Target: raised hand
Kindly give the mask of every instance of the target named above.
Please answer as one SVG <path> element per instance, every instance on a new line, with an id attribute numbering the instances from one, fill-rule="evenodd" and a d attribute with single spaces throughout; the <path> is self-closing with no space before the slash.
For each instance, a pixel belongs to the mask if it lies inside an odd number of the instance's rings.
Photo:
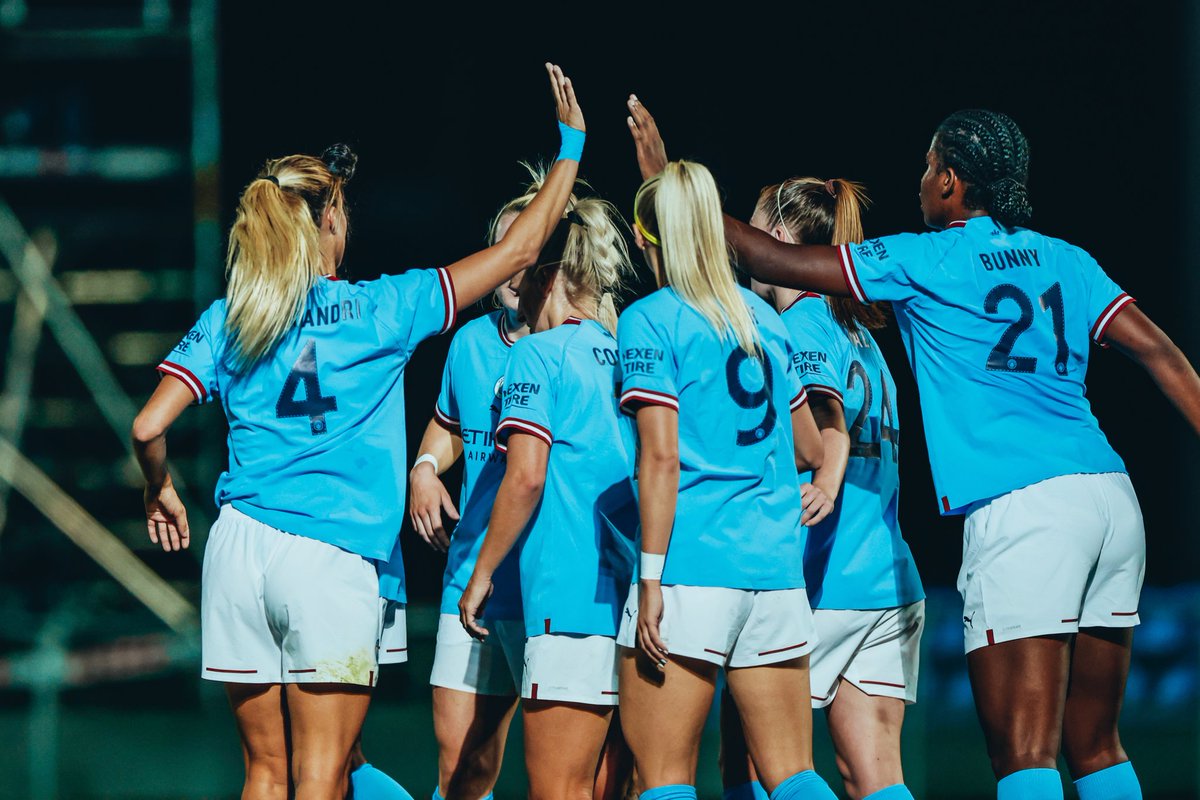
<path id="1" fill-rule="evenodd" d="M 190 533 L 185 509 L 176 492 L 169 476 L 164 484 L 156 490 L 147 485 L 144 495 L 144 500 L 149 538 L 154 544 L 160 544 L 165 551 L 176 551 L 186 549 L 190 542 Z"/>
<path id="2" fill-rule="evenodd" d="M 636 96 L 631 94 L 627 102 L 630 115 L 626 119 L 634 140 L 638 162 L 643 180 L 647 179 L 662 172 L 668 161 L 663 141 L 653 118 Z"/>
<path id="3" fill-rule="evenodd" d="M 548 62 L 545 66 L 550 78 L 551 86 L 557 108 L 558 121 L 580 131 L 586 131 L 583 114 L 575 95 L 572 83 L 569 77 L 565 76 L 559 66 Z"/>

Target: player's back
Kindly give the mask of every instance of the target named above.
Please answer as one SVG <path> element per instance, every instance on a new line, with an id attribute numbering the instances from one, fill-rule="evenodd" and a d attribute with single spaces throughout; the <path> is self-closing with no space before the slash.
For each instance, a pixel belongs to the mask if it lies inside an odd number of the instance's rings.
<path id="1" fill-rule="evenodd" d="M 751 292 L 738 290 L 755 318 L 764 357 L 751 357 L 731 335 L 721 336 L 698 311 L 682 300 L 672 288 L 664 288 L 628 307 L 620 319 L 622 406 L 628 413 L 641 404 L 659 404 L 677 409 L 680 476 L 674 528 L 664 567 L 663 583 L 757 589 L 798 588 L 804 586 L 801 565 L 804 532 L 800 524 L 800 496 L 789 413 L 804 394 L 794 373 L 787 333 L 777 314 Z"/>
<path id="2" fill-rule="evenodd" d="M 633 541 L 637 527 L 637 508 L 628 468 L 634 457 L 633 436 L 618 413 L 614 386 L 618 360 L 615 339 L 597 321 L 572 318 L 555 329 L 522 337 L 513 347 L 506 370 L 502 416 L 496 440 L 503 448 L 511 432 L 533 434 L 550 446 L 542 497 L 520 546 L 521 588 L 527 634 L 568 633 L 614 636 L 632 571 Z"/>
<path id="3" fill-rule="evenodd" d="M 322 279 L 312 288 L 300 324 L 283 337 L 272 351 L 246 371 L 232 367 L 225 327 L 225 301 L 218 301 L 206 311 L 195 329 L 159 368 L 220 399 L 229 423 L 229 466 L 217 483 L 217 504 L 229 503 L 261 522 L 289 532 L 315 538 L 371 558 L 387 559 L 402 521 L 405 460 L 403 369 L 416 344 L 453 323 L 454 303 L 445 270 L 420 270 L 356 284 Z"/>
<path id="4" fill-rule="evenodd" d="M 1101 340 L 1107 323 L 1128 298 L 1081 248 L 1028 229 L 1006 229 L 987 217 L 977 217 L 938 233 L 884 237 L 848 247 L 852 288 L 863 298 L 894 301 L 898 324 L 919 384 L 934 473 L 944 511 L 958 510 L 970 503 L 1054 476 L 1079 472 L 1123 471 L 1125 467 L 1104 438 L 1087 402 L 1085 379 L 1090 343 Z M 981 465 L 976 454 L 993 454 Z"/>

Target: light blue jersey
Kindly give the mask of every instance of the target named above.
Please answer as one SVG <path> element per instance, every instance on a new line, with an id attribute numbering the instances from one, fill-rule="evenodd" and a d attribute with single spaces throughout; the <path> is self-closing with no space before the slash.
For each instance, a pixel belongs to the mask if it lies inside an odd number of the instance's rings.
<path id="1" fill-rule="evenodd" d="M 913 556 L 901 533 L 898 516 L 900 423 L 895 403 L 896 388 L 890 371 L 871 333 L 860 327 L 851 335 L 838 323 L 823 296 L 805 292 L 780 314 L 792 338 L 796 371 L 812 399 L 823 395 L 837 400 L 843 407 L 851 445 L 844 481 L 833 512 L 819 524 L 810 528 L 804 558 L 805 581 L 813 608 L 846 609 L 876 609 L 903 606 L 925 597 Z"/>
<path id="2" fill-rule="evenodd" d="M 749 291 L 739 290 L 755 317 L 766 359 L 751 358 L 730 335 L 722 340 L 708 322 L 668 286 L 629 306 L 620 318 L 618 333 L 621 359 L 621 409 L 632 415 L 642 405 L 657 404 L 678 410 L 680 474 L 674 526 L 664 565 L 662 583 L 764 590 L 804 587 L 802 563 L 806 530 L 800 524 L 801 502 L 790 414 L 808 399 L 795 371 L 788 334 L 777 313 Z"/>
<path id="3" fill-rule="evenodd" d="M 443 372 L 441 389 L 435 410 L 435 419 L 463 440 L 463 480 L 458 506 L 461 516 L 451 538 L 443 581 L 441 608 L 443 614 L 458 614 L 458 602 L 470 579 L 486 532 L 494 500 L 504 473 L 506 455 L 495 447 L 494 433 L 499 422 L 500 396 L 506 364 L 513 342 L 508 333 L 505 311 L 494 311 L 463 326 L 454 336 Z M 521 619 L 521 610 L 517 553 L 513 551 L 501 564 L 493 576 L 494 590 L 485 608 L 485 618 L 493 620 Z"/>
<path id="4" fill-rule="evenodd" d="M 229 424 L 229 464 L 218 480 L 215 496 L 218 505 L 229 503 L 255 520 L 288 532 L 323 541 L 367 558 L 386 559 L 391 555 L 403 521 L 406 466 L 403 378 L 405 366 L 418 343 L 449 328 L 454 324 L 456 304 L 448 271 L 420 269 L 357 284 L 322 278 L 312 290 L 300 325 L 287 334 L 274 350 L 243 375 L 229 369 L 224 300 L 217 300 L 157 369 L 182 381 L 201 403 L 219 398 Z"/>
<path id="5" fill-rule="evenodd" d="M 638 514 L 629 468 L 634 456 L 632 433 L 619 415 L 614 388 L 618 358 L 615 339 L 596 321 L 571 319 L 557 328 L 523 337 L 512 348 L 506 368 L 501 420 L 497 432 L 497 446 L 503 449 L 512 433 L 534 435 L 551 446 L 542 498 L 520 542 L 520 582 L 527 636 L 562 633 L 614 636 L 631 578 Z"/>
<path id="6" fill-rule="evenodd" d="M 943 514 L 963 513 L 969 505 L 1058 475 L 1125 471 L 1124 465 L 1101 431 L 1086 398 L 1085 376 L 1090 342 L 1102 343 L 1108 324 L 1132 300 L 1103 271 L 1089 254 L 1074 246 L 1024 228 L 1005 229 L 989 217 L 976 217 L 936 233 L 891 235 L 839 248 L 849 288 L 860 301 L 891 301 L 919 388 L 934 481 Z"/>

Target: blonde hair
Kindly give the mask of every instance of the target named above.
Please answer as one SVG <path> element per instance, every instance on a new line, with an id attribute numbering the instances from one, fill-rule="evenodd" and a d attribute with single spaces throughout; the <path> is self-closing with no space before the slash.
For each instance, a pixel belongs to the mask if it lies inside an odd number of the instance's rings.
<path id="1" fill-rule="evenodd" d="M 838 245 L 863 241 L 862 211 L 871 204 L 862 184 L 842 179 L 823 180 L 813 177 L 796 177 L 765 187 L 760 193 L 757 210 L 765 216 L 770 226 L 782 225 L 797 242 L 808 244 Z M 872 330 L 884 327 L 887 322 L 884 307 L 878 304 L 862 304 L 853 298 L 825 297 L 835 318 L 848 333 L 854 334 L 859 326 Z"/>
<path id="2" fill-rule="evenodd" d="M 624 290 L 624 277 L 632 271 L 625 231 L 629 229 L 614 204 L 596 197 L 586 197 L 577 201 L 561 224 L 567 228 L 559 259 L 559 274 L 566 281 L 565 292 L 572 304 L 582 309 L 590 309 L 596 319 L 611 333 L 615 335 L 617 326 L 616 296 Z M 553 236 L 538 264 L 556 256 Z"/>
<path id="3" fill-rule="evenodd" d="M 662 172 L 643 183 L 635 199 L 635 221 L 645 240 L 660 248 L 662 266 L 666 282 L 724 338 L 731 334 L 741 348 L 754 357 L 761 356 L 760 339 L 755 321 L 735 279 L 724 235 L 721 205 L 715 181 L 707 168 L 693 161 L 669 162 Z"/>
<path id="4" fill-rule="evenodd" d="M 258 175 L 243 191 L 229 238 L 226 262 L 227 287 L 225 329 L 231 345 L 229 364 L 236 371 L 247 370 L 268 354 L 301 319 L 310 291 L 325 271 L 320 250 L 320 226 L 323 213 L 331 206 L 344 210 L 344 186 L 353 174 L 357 157 L 344 145 L 336 145 L 326 150 L 321 158 L 304 155 L 293 155 L 268 161 Z"/>

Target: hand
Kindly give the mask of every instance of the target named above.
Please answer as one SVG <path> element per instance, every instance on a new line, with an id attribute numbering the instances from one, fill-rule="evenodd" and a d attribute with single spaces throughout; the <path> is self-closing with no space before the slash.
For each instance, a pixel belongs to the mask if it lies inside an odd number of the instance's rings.
<path id="1" fill-rule="evenodd" d="M 667 662 L 668 650 L 660 635 L 660 625 L 663 613 L 663 599 L 660 581 L 639 580 L 639 598 L 637 626 L 637 645 L 655 664 L 660 672 L 664 671 Z"/>
<path id="2" fill-rule="evenodd" d="M 494 588 L 490 578 L 481 578 L 476 572 L 471 578 L 459 602 L 460 621 L 467 633 L 473 638 L 482 641 L 489 635 L 488 630 L 478 623 L 478 619 L 492 593 Z"/>
<path id="3" fill-rule="evenodd" d="M 557 107 L 557 116 L 559 121 L 580 131 L 586 131 L 583 114 L 576 98 L 570 78 L 566 77 L 558 65 L 546 63 L 545 66 L 549 75 L 552 89 Z"/>
<path id="4" fill-rule="evenodd" d="M 627 122 L 634 140 L 638 162 L 643 180 L 647 179 L 662 172 L 668 161 L 663 141 L 653 118 L 635 95 L 631 94 L 627 102 L 630 113 Z"/>
<path id="5" fill-rule="evenodd" d="M 147 484 L 144 494 L 144 501 L 149 539 L 156 544 L 161 544 L 163 550 L 168 552 L 186 549 L 190 542 L 190 533 L 185 509 L 174 488 L 169 474 L 163 484 L 156 489 Z"/>
<path id="6" fill-rule="evenodd" d="M 811 483 L 806 483 L 801 486 L 802 504 L 803 509 L 801 523 L 811 527 L 821 522 L 834 510 L 835 502 L 828 494 L 819 487 Z"/>
<path id="7" fill-rule="evenodd" d="M 409 516 L 414 528 L 423 541 L 436 551 L 445 553 L 449 549 L 450 538 L 443 522 L 443 511 L 450 520 L 457 522 L 461 517 L 445 487 L 429 462 L 423 462 L 410 472 L 410 493 Z"/>

